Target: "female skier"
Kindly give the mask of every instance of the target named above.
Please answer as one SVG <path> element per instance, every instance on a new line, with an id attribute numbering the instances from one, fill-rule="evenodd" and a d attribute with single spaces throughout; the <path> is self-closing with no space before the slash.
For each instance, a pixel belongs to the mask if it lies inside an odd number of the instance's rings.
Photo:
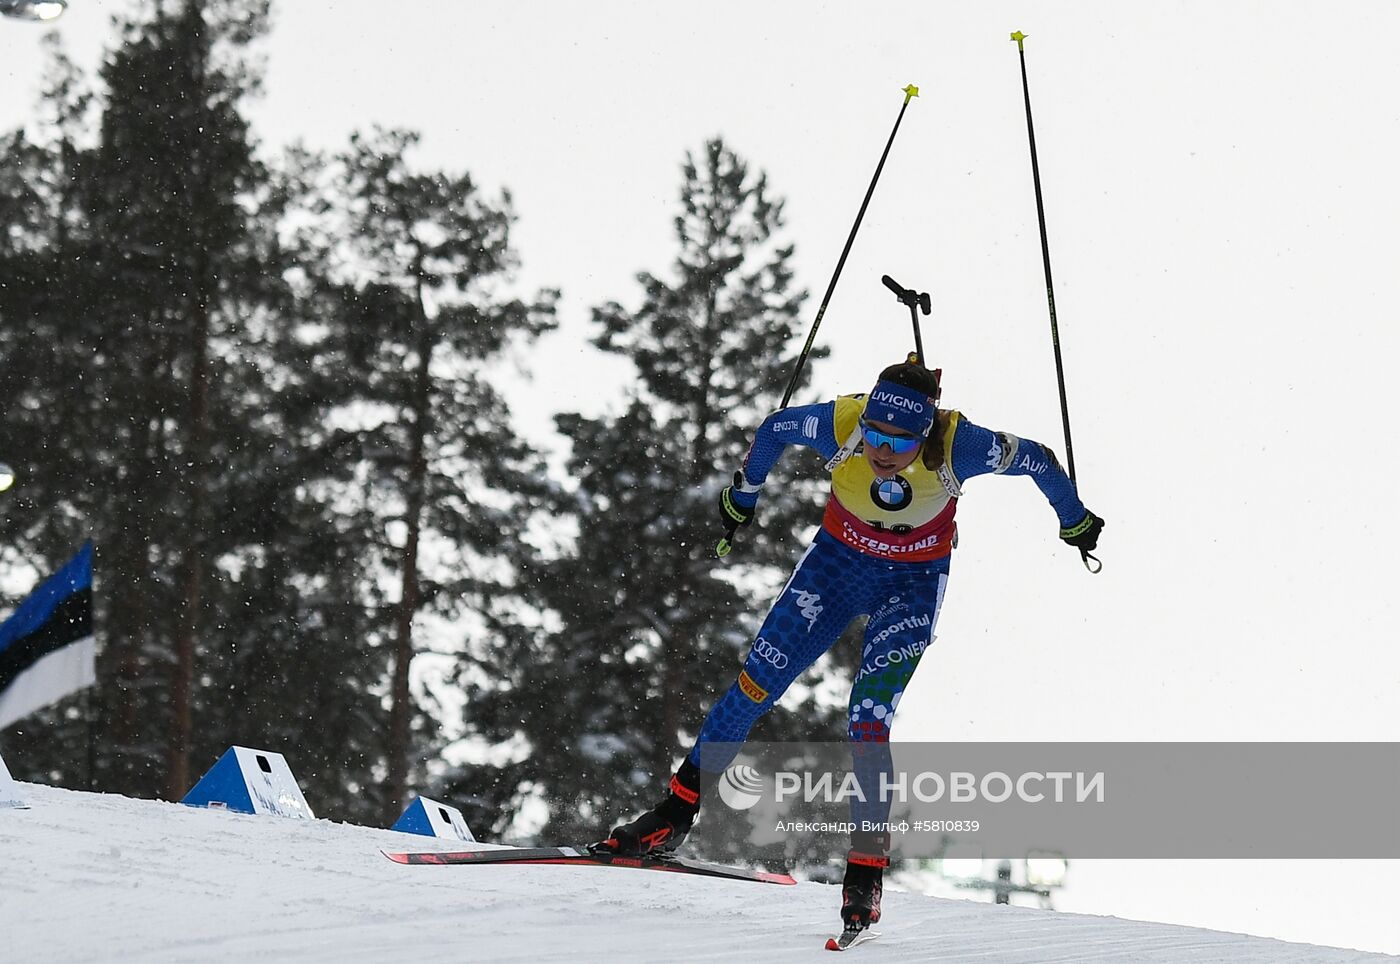
<path id="1" fill-rule="evenodd" d="M 925 648 L 932 642 L 956 537 L 954 515 L 964 482 L 980 474 L 1030 475 L 1056 512 L 1063 541 L 1086 552 L 1094 549 L 1105 522 L 1082 506 L 1073 484 L 1046 445 L 974 425 L 955 410 L 938 410 L 939 379 L 910 356 L 909 361 L 886 368 L 870 393 L 776 411 L 761 423 L 740 470 L 720 494 L 721 515 L 727 527 L 750 525 L 768 473 L 788 444 L 813 447 L 826 459 L 832 487 L 822 526 L 764 621 L 735 684 L 710 708 L 695 745 L 671 779 L 666 799 L 634 821 L 614 828 L 596 848 L 630 854 L 674 850 L 690 830 L 700 808 L 703 762 L 705 786 L 726 768 L 756 721 L 774 705 L 789 685 L 833 644 L 854 617 L 868 615 L 863 654 L 850 697 L 849 738 L 856 743 L 887 743 L 895 710 Z M 847 857 L 841 915 L 847 930 L 864 928 L 880 919 L 883 871 L 889 863 L 889 833 L 855 831 Z M 706 750 L 711 744 L 733 744 L 733 752 Z"/>

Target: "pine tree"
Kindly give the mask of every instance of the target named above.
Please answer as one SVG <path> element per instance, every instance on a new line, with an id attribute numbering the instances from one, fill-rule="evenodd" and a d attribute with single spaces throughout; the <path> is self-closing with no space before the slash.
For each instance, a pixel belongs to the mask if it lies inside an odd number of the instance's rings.
<path id="1" fill-rule="evenodd" d="M 409 158 L 419 136 L 403 130 L 352 136 L 350 148 L 331 165 L 335 173 L 318 213 L 324 224 L 318 257 L 333 283 L 323 295 L 338 304 L 327 330 L 327 346 L 339 354 L 338 377 L 348 390 L 340 416 L 361 435 L 367 472 L 361 498 L 347 500 L 380 537 L 370 543 L 371 567 L 381 578 L 392 576 L 398 590 L 376 599 L 387 620 L 371 638 L 390 652 L 383 816 L 398 816 L 410 785 L 424 782 L 423 761 L 443 740 L 427 723 L 411 686 L 411 665 L 416 655 L 432 648 L 423 642 L 424 616 L 468 617 L 484 630 L 498 607 L 505 605 L 530 515 L 545 493 L 542 461 L 512 430 L 507 407 L 486 373 L 508 347 L 533 338 L 551 327 L 555 292 L 545 290 L 528 303 L 503 293 L 517 260 L 508 239 L 513 216 L 508 195 L 495 202 L 483 196 L 469 175 L 417 170 Z"/>
<path id="2" fill-rule="evenodd" d="M 0 140 L 0 308 L 0 395 L 8 400 L 3 446 L 5 456 L 16 463 L 21 481 L 0 499 L 0 566 L 10 577 L 22 572 L 37 581 L 61 567 L 91 533 L 87 520 L 100 500 L 101 465 L 95 457 L 104 448 L 98 427 L 105 418 L 103 400 L 86 391 L 99 365 L 81 322 L 96 280 L 86 268 L 95 243 L 86 214 L 86 184 L 95 137 L 91 109 L 95 101 L 85 79 L 64 52 L 57 32 L 44 39 L 49 59 L 35 123 Z M 6 742 L 21 772 L 80 785 L 88 776 L 88 730 L 82 712 L 92 693 L 84 693 L 9 729 Z"/>
<path id="3" fill-rule="evenodd" d="M 200 684 L 219 675 L 219 643 L 201 630 L 213 559 L 237 550 L 240 535 L 217 525 L 228 489 L 210 473 L 211 453 L 235 451 L 250 438 L 248 398 L 256 389 L 234 383 L 232 361 L 243 321 L 268 309 L 279 271 L 251 213 L 262 175 L 239 104 L 256 80 L 242 65 L 243 49 L 266 24 L 266 0 L 187 0 L 120 24 L 122 40 L 104 61 L 98 129 L 87 132 L 84 95 L 63 62 L 44 99 L 55 133 L 44 178 L 35 180 L 47 226 L 35 233 L 33 280 L 10 306 L 26 339 L 6 347 L 7 361 L 36 357 L 17 374 L 16 397 L 25 399 L 20 430 L 33 434 L 31 485 L 10 524 L 48 572 L 86 535 L 97 543 L 97 623 L 101 637 L 96 736 L 99 787 L 139 794 L 180 795 L 189 783 L 188 763 Z M 56 780 L 71 782 L 87 769 L 84 743 L 43 714 L 18 729 Z"/>
<path id="4" fill-rule="evenodd" d="M 196 671 L 211 560 L 220 552 L 211 479 L 211 435 L 236 427 L 214 425 L 240 410 L 212 347 L 217 340 L 238 340 L 241 321 L 257 310 L 265 272 L 244 203 L 261 173 L 240 104 L 252 81 L 239 65 L 239 52 L 266 24 L 266 0 L 185 0 L 175 9 L 126 25 L 123 45 L 102 69 L 108 92 L 96 156 L 91 217 L 99 232 L 101 262 L 118 273 L 98 305 L 105 338 L 114 335 L 111 374 L 132 392 L 133 451 L 146 457 L 113 493 L 130 507 L 106 562 L 119 574 L 108 625 L 109 655 L 126 692 L 113 719 L 116 743 L 136 746 L 148 760 L 158 752 L 164 793 L 176 797 L 189 787 Z M 163 699 L 136 696 L 163 676 Z"/>
<path id="5" fill-rule="evenodd" d="M 428 645 L 410 633 L 438 617 L 472 616 L 471 646 L 491 646 L 497 621 L 508 625 L 513 562 L 544 477 L 510 423 L 487 370 L 504 349 L 550 324 L 552 291 L 523 302 L 502 293 L 515 257 L 509 246 L 510 203 L 485 201 L 467 177 L 411 172 L 403 155 L 415 138 L 401 133 L 357 141 L 345 157 L 327 160 L 296 152 L 274 173 L 257 160 L 239 103 L 258 81 L 244 65 L 245 47 L 266 24 L 263 0 L 185 0 L 128 23 L 104 67 L 95 130 L 77 78 L 59 68 L 46 94 L 46 138 L 5 137 L 0 182 L 0 378 L 13 407 L 6 441 L 25 453 L 22 485 L 0 503 L 6 568 L 49 573 L 88 535 L 97 543 L 96 786 L 137 795 L 177 795 L 232 742 L 285 751 L 318 814 L 365 821 L 396 810 L 406 782 L 426 779 L 407 759 L 427 757 L 446 738 L 430 693 L 413 705 L 403 698 L 413 653 L 460 646 L 451 629 Z M 15 773 L 72 786 L 86 783 L 88 735 L 73 700 L 6 730 Z M 397 707 L 397 737 L 417 740 L 416 748 L 389 750 L 390 706 Z M 397 758 L 396 790 L 381 784 Z M 415 538 L 421 547 L 416 565 L 405 560 Z M 332 230 L 309 242 L 318 219 Z"/>
<path id="6" fill-rule="evenodd" d="M 317 816 L 366 822 L 380 815 L 374 788 L 383 767 L 383 714 L 376 690 L 388 670 L 382 652 L 369 644 L 384 618 L 365 588 L 377 575 L 369 559 L 378 536 L 365 511 L 347 503 L 335 480 L 363 477 L 364 441 L 330 418 L 355 392 L 343 379 L 343 358 L 317 334 L 339 323 L 340 307 L 315 293 L 315 267 L 294 244 L 284 248 L 280 228 L 302 202 L 299 182 L 278 169 L 261 188 L 255 210 L 263 264 L 285 266 L 267 286 L 265 307 L 244 319 L 238 341 L 219 353 L 226 381 L 239 389 L 231 399 L 239 417 L 222 421 L 211 450 L 220 549 L 205 609 L 198 715 L 193 758 L 206 766 L 233 743 L 283 751 Z"/>
<path id="7" fill-rule="evenodd" d="M 528 748 L 519 762 L 502 769 L 493 787 L 482 773 L 463 782 L 493 808 L 499 826 L 525 797 L 546 801 L 550 818 L 539 836 L 566 840 L 595 839 L 615 816 L 654 802 L 658 789 L 692 739 L 710 702 L 731 683 L 760 618 L 761 601 L 779 585 L 803 538 L 819 519 L 816 457 L 790 456 L 767 488 L 756 525 L 742 534 L 742 548 L 723 563 L 713 553 L 720 530 L 714 499 L 743 459 L 753 428 L 779 401 L 793 365 L 804 293 L 795 290 L 789 262 L 794 248 L 781 242 L 782 202 L 774 198 L 766 181 L 717 138 L 684 162 L 680 212 L 675 219 L 677 253 L 669 279 L 641 273 L 642 304 L 633 312 L 612 301 L 595 310 L 598 348 L 632 359 L 638 376 L 622 415 L 599 418 L 562 414 L 557 425 L 573 446 L 567 469 L 577 486 L 558 507 L 578 527 L 573 549 L 557 560 L 542 560 L 532 573 L 540 604 L 551 616 L 536 628 L 518 627 L 500 662 L 478 668 L 493 681 L 476 686 L 470 698 L 495 741 L 511 738 Z M 805 733 L 835 717 L 803 686 L 755 734 Z"/>

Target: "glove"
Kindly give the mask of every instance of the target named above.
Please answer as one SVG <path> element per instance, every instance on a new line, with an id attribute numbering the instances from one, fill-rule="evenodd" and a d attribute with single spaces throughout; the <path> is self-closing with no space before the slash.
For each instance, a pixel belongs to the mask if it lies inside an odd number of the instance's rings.
<path id="1" fill-rule="evenodd" d="M 735 471 L 733 483 L 723 488 L 719 497 L 720 516 L 726 531 L 750 525 L 755 515 L 757 500 L 761 487 L 748 484 L 741 471 Z"/>
<path id="2" fill-rule="evenodd" d="M 1060 538 L 1069 545 L 1085 552 L 1093 551 L 1096 547 L 1099 535 L 1105 526 L 1105 521 L 1086 510 L 1086 515 L 1080 522 L 1073 526 L 1062 528 L 1060 532 Z"/>

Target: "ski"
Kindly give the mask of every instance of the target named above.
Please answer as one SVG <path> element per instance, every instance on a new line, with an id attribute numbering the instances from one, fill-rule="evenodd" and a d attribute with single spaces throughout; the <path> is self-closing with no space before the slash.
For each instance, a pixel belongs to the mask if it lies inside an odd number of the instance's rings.
<path id="1" fill-rule="evenodd" d="M 838 937 L 829 937 L 824 948 L 830 951 L 844 951 L 879 937 L 879 933 L 866 928 L 848 928 Z"/>
<path id="2" fill-rule="evenodd" d="M 626 856 L 604 852 L 592 852 L 584 848 L 562 847 L 547 847 L 451 852 L 419 852 L 399 853 L 382 851 L 387 858 L 401 864 L 412 865 L 565 865 L 621 867 L 786 885 L 797 883 L 790 875 L 717 864 L 673 855 Z"/>

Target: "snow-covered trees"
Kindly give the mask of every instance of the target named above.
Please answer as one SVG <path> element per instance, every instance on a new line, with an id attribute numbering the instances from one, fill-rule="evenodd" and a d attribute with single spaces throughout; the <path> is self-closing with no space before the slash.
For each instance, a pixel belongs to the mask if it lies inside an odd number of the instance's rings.
<path id="1" fill-rule="evenodd" d="M 539 564 L 532 575 L 540 604 L 557 617 L 557 624 L 524 631 L 476 675 L 472 713 L 493 741 L 518 736 L 528 748 L 522 761 L 503 770 L 497 805 L 534 794 L 548 802 L 550 823 L 541 836 L 561 840 L 589 839 L 620 813 L 652 803 L 697 730 L 709 702 L 731 682 L 767 599 L 759 587 L 774 587 L 819 516 L 814 455 L 793 452 L 759 504 L 759 523 L 742 534 L 742 548 L 723 563 L 713 553 L 720 531 L 715 499 L 744 457 L 752 428 L 780 401 L 800 341 L 802 292 L 795 288 L 788 262 L 794 248 L 781 240 L 782 206 L 766 182 L 718 138 L 686 158 L 675 225 L 676 255 L 666 278 L 642 272 L 640 304 L 633 310 L 613 301 L 594 310 L 597 347 L 632 359 L 638 377 L 616 417 L 559 416 L 557 425 L 573 446 L 567 473 L 573 488 L 557 507 L 578 529 L 572 552 Z M 809 699 L 764 723 L 766 735 L 807 731 L 821 710 Z"/>
<path id="2" fill-rule="evenodd" d="M 273 165 L 260 160 L 241 108 L 256 83 L 246 52 L 265 22 L 267 0 L 183 0 L 125 24 L 91 105 L 72 69 L 58 70 L 45 98 L 46 126 L 0 140 L 0 376 L 8 406 L 4 455 L 22 466 L 24 482 L 4 499 L 0 533 L 5 568 L 48 572 L 89 535 L 97 545 L 97 624 L 102 644 L 90 742 L 78 701 L 23 721 L 4 735 L 17 771 L 77 786 L 93 778 L 99 789 L 178 797 L 230 742 L 285 748 L 322 813 L 378 821 L 397 806 L 409 777 L 410 734 L 421 710 L 407 687 L 418 615 L 491 609 L 492 595 L 510 572 L 518 522 L 544 484 L 490 379 L 489 360 L 516 338 L 532 338 L 551 322 L 552 292 L 523 301 L 505 291 L 512 265 L 509 200 L 487 201 L 466 176 L 411 167 L 412 134 L 358 135 L 340 158 L 317 158 L 300 151 Z"/>

